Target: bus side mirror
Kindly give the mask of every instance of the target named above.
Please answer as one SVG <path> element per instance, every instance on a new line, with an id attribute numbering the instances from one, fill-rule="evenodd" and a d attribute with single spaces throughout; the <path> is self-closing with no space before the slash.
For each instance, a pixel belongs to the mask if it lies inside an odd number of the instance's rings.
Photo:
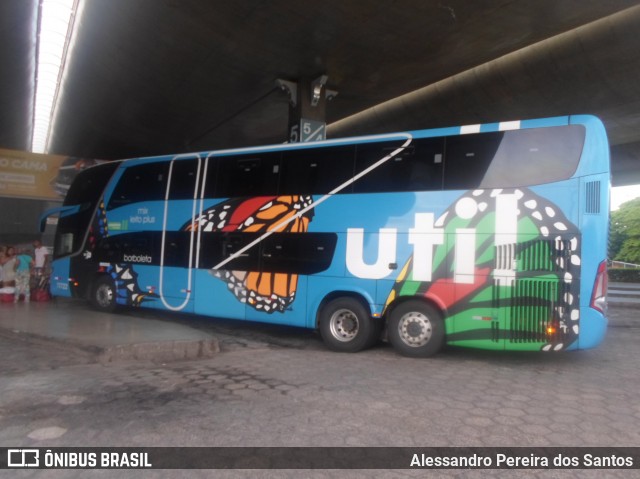
<path id="1" fill-rule="evenodd" d="M 67 216 L 76 213 L 80 211 L 81 205 L 74 205 L 70 206 L 63 206 L 49 209 L 42 213 L 39 220 L 39 230 L 42 234 L 46 227 L 47 218 L 56 214 L 60 214 L 60 217 Z"/>

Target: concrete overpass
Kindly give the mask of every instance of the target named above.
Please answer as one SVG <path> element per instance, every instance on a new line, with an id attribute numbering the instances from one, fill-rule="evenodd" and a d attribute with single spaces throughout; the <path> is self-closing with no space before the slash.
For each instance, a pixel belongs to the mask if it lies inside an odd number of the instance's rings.
<path id="1" fill-rule="evenodd" d="M 339 93 L 325 108 L 329 137 L 590 112 L 604 119 L 612 147 L 613 183 L 617 185 L 640 183 L 640 6 L 638 0 L 489 0 L 324 1 L 248 0 L 233 2 L 193 0 L 81 0 L 55 122 L 50 153 L 106 159 L 281 142 L 287 138 L 288 96 L 275 86 L 276 79 L 309 80 L 326 73 L 329 87 Z M 32 131 L 38 0 L 3 0 L 0 4 L 0 148 L 29 150 Z"/>

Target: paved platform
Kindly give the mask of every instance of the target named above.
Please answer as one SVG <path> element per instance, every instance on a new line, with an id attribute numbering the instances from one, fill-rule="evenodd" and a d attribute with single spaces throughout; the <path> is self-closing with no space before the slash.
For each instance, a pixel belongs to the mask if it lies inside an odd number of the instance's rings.
<path id="1" fill-rule="evenodd" d="M 56 344 L 61 347 L 74 349 L 100 362 L 134 359 L 138 360 L 165 361 L 206 358 L 211 357 L 220 352 L 217 338 L 207 332 L 192 328 L 184 324 L 138 316 L 135 311 L 124 310 L 116 314 L 108 314 L 88 309 L 85 301 L 57 298 L 53 301 L 36 303 L 0 303 L 0 334 L 35 343 L 45 341 Z"/>
<path id="2" fill-rule="evenodd" d="M 220 352 L 221 343 L 227 335 L 223 326 L 197 327 L 197 321 L 184 321 L 189 316 L 181 315 L 176 317 L 149 310 L 124 309 L 116 314 L 108 314 L 93 310 L 83 301 L 57 297 L 54 301 L 39 303 L 0 303 L 0 335 L 33 343 L 45 343 L 49 346 L 68 349 L 83 354 L 90 360 L 104 363 L 122 360 L 146 360 L 156 362 L 168 362 L 177 360 L 200 359 L 213 357 Z M 617 303 L 610 302 L 608 317 L 610 327 L 635 327 L 640 325 L 640 318 L 633 314 L 639 305 L 628 301 Z M 277 335 L 270 340 L 277 342 Z M 301 336 L 303 343 L 307 336 Z"/>
<path id="3" fill-rule="evenodd" d="M 319 339 L 300 331 L 285 337 L 275 327 L 262 337 L 257 326 L 240 323 L 226 330 L 248 346 L 227 347 L 228 338 L 216 331 L 223 353 L 209 359 L 158 364 L 145 361 L 88 362 L 74 354 L 51 347 L 37 347 L 0 336 L 0 445 L 7 447 L 203 447 L 363 446 L 446 447 L 629 447 L 640 445 L 640 347 L 640 327 L 611 327 L 603 343 L 595 349 L 553 354 L 494 351 L 448 348 L 435 357 L 423 360 L 401 357 L 386 343 L 357 354 L 340 354 L 326 350 Z M 457 478 L 461 479 L 508 478 L 600 479 L 638 477 L 633 471 L 608 469 L 550 470 L 353 470 L 168 470 L 117 472 L 117 477 L 168 478 L 331 478 L 340 479 L 399 478 Z M 113 471 L 90 472 L 80 469 L 51 471 L 13 471 L 0 477 L 84 479 L 88 477 L 116 477 Z M 637 321 L 637 308 L 615 306 L 611 308 L 618 316 L 618 323 Z M 69 305 L 88 308 L 84 302 Z M 175 315 L 168 315 L 166 322 L 174 321 Z M 9 310 L 0 307 L 0 317 Z M 140 310 L 140 316 L 153 316 Z"/>

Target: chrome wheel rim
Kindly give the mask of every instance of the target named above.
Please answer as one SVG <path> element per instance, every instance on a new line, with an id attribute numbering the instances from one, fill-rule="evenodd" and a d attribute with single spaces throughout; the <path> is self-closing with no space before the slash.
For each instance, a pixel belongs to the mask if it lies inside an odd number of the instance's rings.
<path id="1" fill-rule="evenodd" d="M 359 332 L 359 324 L 358 319 L 355 313 L 348 309 L 339 309 L 332 314 L 329 323 L 331 333 L 334 338 L 342 342 L 348 342 L 353 340 Z"/>
<path id="2" fill-rule="evenodd" d="M 109 285 L 105 284 L 101 284 L 96 291 L 96 301 L 99 306 L 105 308 L 109 307 L 113 301 L 113 290 Z"/>
<path id="3" fill-rule="evenodd" d="M 398 324 L 398 331 L 400 339 L 407 345 L 413 347 L 418 347 L 423 346 L 428 343 L 431 338 L 433 332 L 433 328 L 432 324 L 427 316 L 417 311 L 412 311 L 402 316 Z"/>

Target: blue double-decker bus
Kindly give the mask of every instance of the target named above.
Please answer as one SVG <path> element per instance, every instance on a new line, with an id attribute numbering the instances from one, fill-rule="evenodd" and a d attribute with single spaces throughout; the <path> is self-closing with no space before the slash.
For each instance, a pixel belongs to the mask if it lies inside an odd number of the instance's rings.
<path id="1" fill-rule="evenodd" d="M 51 285 L 53 295 L 87 298 L 98 309 L 110 311 L 119 306 L 141 307 L 318 329 L 330 350 L 359 352 L 384 337 L 404 356 L 431 356 L 445 344 L 491 349 L 559 351 L 597 346 L 605 336 L 606 262 L 610 177 L 608 144 L 603 124 L 593 116 L 572 116 L 407 132 L 318 142 L 131 159 L 97 165 L 78 174 L 58 212 Z"/>

